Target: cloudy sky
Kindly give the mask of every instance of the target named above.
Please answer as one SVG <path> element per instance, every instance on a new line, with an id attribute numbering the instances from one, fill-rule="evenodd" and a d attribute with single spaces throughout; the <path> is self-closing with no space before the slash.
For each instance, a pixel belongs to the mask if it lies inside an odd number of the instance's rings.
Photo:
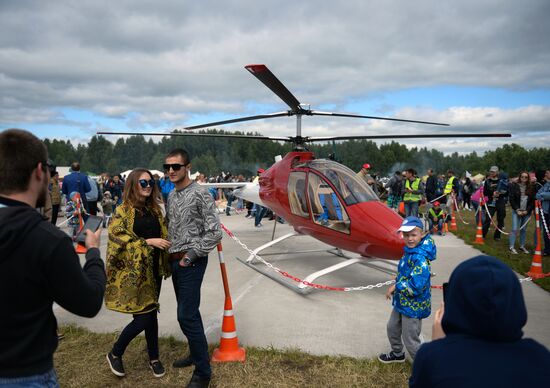
<path id="1" fill-rule="evenodd" d="M 242 116 L 282 111 L 289 108 L 243 68 L 245 64 L 265 63 L 302 103 L 311 104 L 312 109 L 450 123 L 450 128 L 421 125 L 398 124 L 377 120 L 304 117 L 302 134 L 309 136 L 465 132 L 510 132 L 512 140 L 472 140 L 406 141 L 410 145 L 426 145 L 447 152 L 483 151 L 511 141 L 528 148 L 550 144 L 550 2 L 546 0 L 507 1 L 503 0 L 421 1 L 362 0 L 334 1 L 189 1 L 185 0 L 155 1 L 50 1 L 0 0 L 0 130 L 12 127 L 26 128 L 40 137 L 86 142 L 99 130 L 168 132 L 175 128 Z M 295 119 L 286 117 L 225 126 L 226 130 L 257 131 L 266 135 L 282 136 L 295 134 Z"/>

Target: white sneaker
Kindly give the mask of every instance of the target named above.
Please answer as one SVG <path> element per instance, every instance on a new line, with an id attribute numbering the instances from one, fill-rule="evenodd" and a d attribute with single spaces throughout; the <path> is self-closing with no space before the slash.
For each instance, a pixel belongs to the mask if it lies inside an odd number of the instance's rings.
<path id="1" fill-rule="evenodd" d="M 510 253 L 515 255 L 518 254 L 518 253 L 514 247 L 510 247 L 509 249 Z"/>
<path id="2" fill-rule="evenodd" d="M 529 254 L 530 253 L 529 250 L 527 250 L 524 246 L 520 246 L 522 247 L 519 247 L 519 250 L 526 254 Z"/>

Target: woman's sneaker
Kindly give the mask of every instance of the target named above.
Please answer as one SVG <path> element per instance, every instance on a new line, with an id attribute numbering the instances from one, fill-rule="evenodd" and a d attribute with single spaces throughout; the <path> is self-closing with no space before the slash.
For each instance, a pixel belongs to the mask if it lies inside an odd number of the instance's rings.
<path id="1" fill-rule="evenodd" d="M 518 253 L 514 247 L 510 247 L 509 250 L 511 254 L 517 255 Z"/>
<path id="2" fill-rule="evenodd" d="M 522 247 L 519 247 L 519 250 L 526 254 L 529 254 L 530 253 L 529 250 L 527 250 L 524 246 L 520 246 Z"/>
<path id="3" fill-rule="evenodd" d="M 125 371 L 123 366 L 122 359 L 121 357 L 116 357 L 111 353 L 113 352 L 109 352 L 107 355 L 107 360 L 112 373 L 119 377 L 124 377 L 125 375 Z"/>
<path id="4" fill-rule="evenodd" d="M 392 350 L 388 353 L 380 354 L 377 359 L 383 363 L 393 363 L 397 362 L 401 363 L 405 361 L 405 356 L 404 352 L 401 356 L 397 356 Z"/>
<path id="5" fill-rule="evenodd" d="M 157 361 L 150 361 L 149 364 L 150 367 L 153 372 L 153 375 L 158 378 L 163 377 L 165 374 L 165 369 L 162 364 L 159 360 L 155 360 Z"/>

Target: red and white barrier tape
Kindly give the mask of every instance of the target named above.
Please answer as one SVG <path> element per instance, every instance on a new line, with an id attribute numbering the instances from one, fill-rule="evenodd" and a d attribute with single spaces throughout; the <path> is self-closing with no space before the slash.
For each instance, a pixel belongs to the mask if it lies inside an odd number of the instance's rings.
<path id="1" fill-rule="evenodd" d="M 550 239 L 550 232 L 544 216 L 542 205 L 539 200 L 538 205 L 539 203 L 539 218 L 542 219 L 542 222 L 546 233 L 548 238 Z"/>
<path id="2" fill-rule="evenodd" d="M 241 241 L 228 229 L 222 224 L 220 224 L 223 231 L 232 239 L 246 251 L 269 268 L 275 271 L 281 275 L 298 283 L 301 283 L 309 287 L 331 291 L 345 291 L 343 292 L 369 290 L 391 285 L 395 283 L 395 280 L 390 280 L 372 285 L 352 287 L 336 287 L 318 284 L 305 281 L 286 272 L 268 262 L 249 248 Z M 521 283 L 534 280 L 530 277 L 519 279 L 520 284 Z M 442 289 L 443 285 L 432 285 L 431 289 Z M 550 273 L 540 275 L 540 278 L 550 277 Z"/>
<path id="3" fill-rule="evenodd" d="M 395 280 L 390 280 L 372 285 L 353 287 L 336 287 L 318 284 L 309 282 L 296 277 L 266 261 L 243 243 L 229 230 L 222 223 L 221 226 L 225 233 L 246 251 L 269 268 L 277 272 L 281 275 L 303 285 L 314 288 L 332 291 L 343 291 L 347 292 L 352 291 L 358 291 L 369 290 L 375 288 L 379 288 L 384 286 L 388 286 L 395 283 Z"/>
<path id="4" fill-rule="evenodd" d="M 452 194 L 452 199 L 454 206 L 455 207 L 459 218 L 463 224 L 468 225 L 469 225 L 469 222 L 465 221 L 461 215 L 459 207 L 454 194 Z"/>

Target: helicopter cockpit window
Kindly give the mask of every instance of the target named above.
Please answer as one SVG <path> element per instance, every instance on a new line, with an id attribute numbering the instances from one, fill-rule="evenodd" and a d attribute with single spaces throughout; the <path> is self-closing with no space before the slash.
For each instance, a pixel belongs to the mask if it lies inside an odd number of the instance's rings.
<path id="1" fill-rule="evenodd" d="M 287 188 L 288 197 L 292 214 L 307 218 L 309 217 L 309 210 L 307 205 L 306 194 L 306 172 L 292 172 L 289 177 Z"/>
<path id="2" fill-rule="evenodd" d="M 312 212 L 314 222 L 331 229 L 350 234 L 350 222 L 349 217 L 333 189 L 324 180 L 314 173 L 309 173 L 309 198 L 311 205 Z"/>
<path id="3" fill-rule="evenodd" d="M 330 160 L 314 160 L 306 163 L 307 167 L 317 170 L 331 182 L 338 191 L 340 195 L 348 206 L 363 202 L 378 200 L 378 198 L 372 189 L 363 181 L 357 178 L 355 173 L 350 169 L 345 166 Z"/>

